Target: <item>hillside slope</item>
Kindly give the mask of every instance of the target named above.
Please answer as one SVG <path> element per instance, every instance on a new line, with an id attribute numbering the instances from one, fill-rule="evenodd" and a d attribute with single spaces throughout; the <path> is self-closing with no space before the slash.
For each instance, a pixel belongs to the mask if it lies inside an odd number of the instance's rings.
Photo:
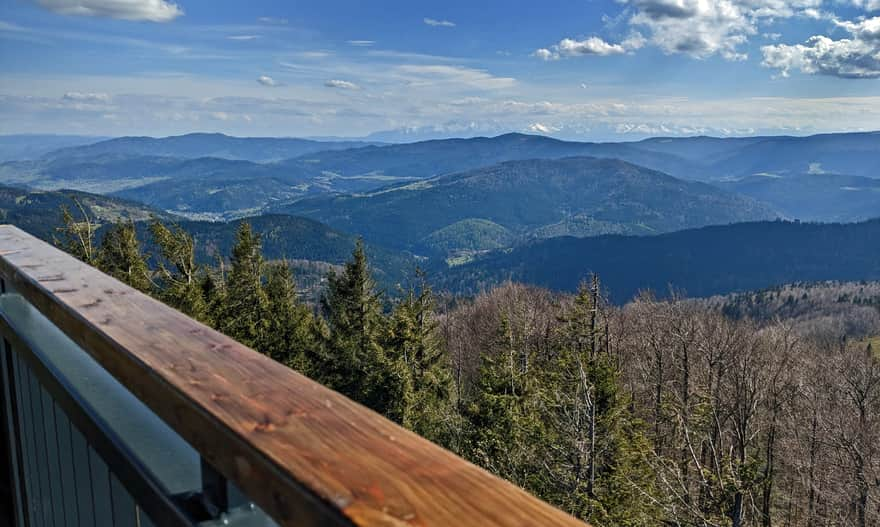
<path id="1" fill-rule="evenodd" d="M 842 222 L 860 221 L 880 216 L 880 179 L 832 174 L 798 174 L 790 176 L 779 176 L 757 175 L 733 181 L 721 182 L 719 186 L 733 192 L 739 193 L 769 204 L 786 217 L 805 221 Z"/>
<path id="2" fill-rule="evenodd" d="M 159 138 L 145 137 L 123 137 L 106 140 L 87 145 L 59 149 L 48 153 L 45 157 L 50 159 L 69 158 L 82 158 L 109 155 L 144 156 L 156 156 L 186 158 L 212 157 L 226 159 L 265 162 L 295 157 L 314 152 L 361 147 L 375 143 L 360 141 L 318 141 L 294 138 L 258 137 L 235 137 L 217 133 L 191 133 L 183 135 Z"/>
<path id="3" fill-rule="evenodd" d="M 555 160 L 511 161 L 483 168 L 358 195 L 322 196 L 304 199 L 276 209 L 282 212 L 310 217 L 342 230 L 362 234 L 366 239 L 390 247 L 429 250 L 432 240 L 441 239 L 443 249 L 491 249 L 496 240 L 488 239 L 485 247 L 475 247 L 472 240 L 464 240 L 457 246 L 450 236 L 463 229 L 450 227 L 463 220 L 484 220 L 502 228 L 482 229 L 484 233 L 525 238 L 567 235 L 584 236 L 608 233 L 653 234 L 692 227 L 776 217 L 772 210 L 750 199 L 737 196 L 705 184 L 680 180 L 659 172 L 616 160 L 577 157 Z"/>
<path id="4" fill-rule="evenodd" d="M 562 237 L 537 242 L 505 252 L 495 252 L 475 262 L 450 269 L 439 270 L 435 276 L 439 285 L 454 291 L 472 292 L 507 279 L 517 280 L 558 290 L 575 291 L 579 282 L 593 273 L 598 273 L 615 301 L 622 302 L 632 298 L 639 290 L 650 289 L 663 296 L 671 287 L 683 289 L 689 296 L 705 296 L 764 288 L 792 282 L 831 280 L 880 280 L 880 219 L 854 224 L 816 224 L 776 221 L 705 227 L 648 237 L 610 236 L 583 238 Z"/>
<path id="5" fill-rule="evenodd" d="M 333 152 L 320 152 L 285 161 L 281 164 L 310 177 L 322 176 L 338 179 L 382 176 L 394 179 L 421 179 L 488 166 L 506 161 L 536 159 L 554 159 L 577 156 L 587 156 L 618 159 L 644 166 L 686 179 L 705 179 L 704 167 L 670 154 L 643 150 L 629 143 L 597 143 L 564 141 L 543 136 L 511 133 L 502 136 L 433 140 L 414 143 L 367 147 Z M 351 187 L 351 191 L 364 189 Z"/>

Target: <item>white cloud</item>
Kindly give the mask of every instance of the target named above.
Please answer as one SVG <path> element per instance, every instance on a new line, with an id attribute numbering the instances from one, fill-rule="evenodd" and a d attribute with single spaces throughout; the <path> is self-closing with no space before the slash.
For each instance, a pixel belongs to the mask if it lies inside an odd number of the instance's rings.
<path id="1" fill-rule="evenodd" d="M 456 25 L 455 23 L 447 20 L 440 20 L 427 17 L 423 19 L 424 24 L 435 27 L 455 27 Z"/>
<path id="2" fill-rule="evenodd" d="M 288 20 L 285 18 L 272 17 L 264 16 L 257 19 L 258 22 L 265 24 L 280 25 L 284 25 L 288 24 Z"/>
<path id="3" fill-rule="evenodd" d="M 626 53 L 629 49 L 622 44 L 611 44 L 596 36 L 592 36 L 583 40 L 577 40 L 566 38 L 562 40 L 551 48 L 542 48 L 535 51 L 534 55 L 544 60 L 557 60 L 562 57 L 570 57 L 591 55 L 602 56 L 621 54 Z"/>
<path id="4" fill-rule="evenodd" d="M 347 44 L 358 47 L 369 47 L 374 45 L 376 41 L 368 40 L 349 40 L 348 39 Z"/>
<path id="5" fill-rule="evenodd" d="M 71 92 L 67 92 L 62 97 L 63 100 L 68 101 L 98 103 L 105 103 L 110 101 L 110 96 L 105 93 L 93 93 Z"/>
<path id="6" fill-rule="evenodd" d="M 497 77 L 483 70 L 451 65 L 400 65 L 393 69 L 411 86 L 424 86 L 440 84 L 458 84 L 481 89 L 498 89 L 511 87 L 516 84 L 516 80 L 508 77 Z"/>
<path id="7" fill-rule="evenodd" d="M 626 23 L 632 31 L 629 37 L 617 44 L 608 42 L 595 36 L 582 40 L 564 39 L 554 46 L 537 50 L 534 55 L 545 60 L 554 60 L 565 56 L 621 54 L 651 45 L 668 54 L 685 54 L 698 59 L 719 55 L 728 60 L 745 60 L 747 56 L 743 49 L 751 37 L 759 33 L 759 27 L 781 19 L 796 17 L 817 18 L 830 18 L 829 14 L 820 10 L 823 0 L 618 0 L 627 6 L 613 24 Z M 859 2 L 880 2 L 880 0 L 853 0 Z"/>
<path id="8" fill-rule="evenodd" d="M 793 69 L 808 74 L 819 74 L 847 78 L 880 78 L 880 16 L 868 19 L 860 19 L 856 22 L 846 21 L 834 21 L 835 25 L 850 33 L 850 38 L 833 39 L 823 35 L 812 36 L 803 44 L 791 45 L 785 44 L 762 46 L 763 66 L 779 70 L 783 77 L 788 77 Z"/>
<path id="9" fill-rule="evenodd" d="M 851 0 L 851 3 L 855 6 L 863 9 L 867 11 L 880 11 L 880 0 Z"/>
<path id="10" fill-rule="evenodd" d="M 183 10 L 176 4 L 165 0 L 31 0 L 42 7 L 52 12 L 64 15 L 101 17 L 138 21 L 168 22 L 184 14 Z"/>
<path id="11" fill-rule="evenodd" d="M 261 37 L 258 35 L 231 35 L 226 37 L 226 38 L 230 40 L 241 41 L 246 41 L 255 40 Z"/>
<path id="12" fill-rule="evenodd" d="M 532 133 L 547 134 L 551 134 L 560 130 L 559 128 L 541 123 L 536 122 L 531 124 L 527 126 L 525 130 Z"/>
<path id="13" fill-rule="evenodd" d="M 262 75 L 257 78 L 257 82 L 264 86 L 271 87 L 276 87 L 282 85 L 271 77 L 266 75 Z"/>
<path id="14" fill-rule="evenodd" d="M 335 79 L 325 81 L 324 86 L 330 88 L 335 88 L 351 90 L 355 90 L 360 89 L 358 85 L 352 82 L 348 81 Z"/>

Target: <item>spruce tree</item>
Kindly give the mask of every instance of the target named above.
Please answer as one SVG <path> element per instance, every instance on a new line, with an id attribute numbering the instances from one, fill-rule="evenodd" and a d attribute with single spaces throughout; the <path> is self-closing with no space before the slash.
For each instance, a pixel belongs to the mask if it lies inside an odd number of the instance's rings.
<path id="1" fill-rule="evenodd" d="M 572 304 L 564 311 L 555 340 L 553 356 L 542 372 L 542 389 L 549 435 L 547 447 L 543 451 L 547 472 L 546 487 L 540 495 L 565 510 L 596 525 L 647 526 L 659 523 L 657 510 L 645 496 L 652 493 L 653 477 L 646 462 L 651 448 L 641 429 L 641 424 L 631 411 L 628 397 L 621 387 L 619 368 L 604 339 L 605 331 L 598 280 L 594 278 L 592 284 L 582 284 Z"/>
<path id="2" fill-rule="evenodd" d="M 316 378 L 328 386 L 377 411 L 398 422 L 402 422 L 410 392 L 409 379 L 402 364 L 387 356 L 383 344 L 386 320 L 382 312 L 380 297 L 371 274 L 362 242 L 359 240 L 349 261 L 341 274 L 330 273 L 328 277 L 328 290 L 322 303 L 327 316 L 330 333 L 329 344 L 318 359 L 319 373 Z"/>
<path id="3" fill-rule="evenodd" d="M 143 292 L 149 291 L 151 287 L 151 277 L 137 237 L 135 224 L 130 221 L 121 221 L 110 226 L 104 236 L 95 260 L 96 266 L 104 272 L 133 287 Z"/>
<path id="4" fill-rule="evenodd" d="M 260 236 L 254 233 L 249 223 L 242 221 L 237 230 L 236 242 L 232 250 L 231 269 L 226 283 L 224 300 L 215 324 L 222 332 L 251 347 L 258 347 L 265 339 L 268 329 L 268 300 L 263 285 L 263 261 Z"/>
<path id="5" fill-rule="evenodd" d="M 277 361 L 306 374 L 313 374 L 309 358 L 310 354 L 319 346 L 320 331 L 317 327 L 311 310 L 297 299 L 295 283 L 287 261 L 267 264 L 265 289 L 268 301 L 268 331 L 264 340 L 258 347 L 261 351 Z"/>
<path id="6" fill-rule="evenodd" d="M 537 404 L 535 388 L 531 374 L 521 369 L 522 362 L 518 360 L 523 351 L 509 320 L 505 315 L 498 330 L 496 345 L 482 352 L 475 397 L 465 406 L 464 415 L 466 423 L 465 439 L 462 446 L 462 454 L 471 461 L 516 484 L 540 496 L 542 488 L 541 473 L 546 469 L 538 464 L 537 450 L 545 446 L 543 426 Z"/>
<path id="7" fill-rule="evenodd" d="M 412 395 L 406 402 L 402 423 L 424 437 L 440 443 L 445 443 L 449 432 L 444 425 L 451 417 L 450 397 L 452 385 L 452 377 L 446 354 L 440 344 L 435 309 L 435 298 L 423 272 L 417 270 L 418 288 L 410 287 L 391 315 L 387 345 L 388 355 L 404 365 L 412 387 Z"/>
<path id="8" fill-rule="evenodd" d="M 205 278 L 195 259 L 195 243 L 192 237 L 178 225 L 170 229 L 158 221 L 154 221 L 150 227 L 153 239 L 162 257 L 159 263 L 158 278 L 160 285 L 159 297 L 167 304 L 200 321 L 209 322 L 208 309 L 201 283 Z"/>

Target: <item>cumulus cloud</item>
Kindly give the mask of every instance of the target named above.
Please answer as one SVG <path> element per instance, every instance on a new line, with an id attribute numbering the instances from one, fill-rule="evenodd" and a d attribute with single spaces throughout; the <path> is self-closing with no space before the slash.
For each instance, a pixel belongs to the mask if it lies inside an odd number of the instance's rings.
<path id="1" fill-rule="evenodd" d="M 558 60 L 559 58 L 591 55 L 604 56 L 622 54 L 641 47 L 643 43 L 642 36 L 635 35 L 619 44 L 609 43 L 598 37 L 594 36 L 581 40 L 566 38 L 550 48 L 542 48 L 535 51 L 534 55 L 544 60 Z"/>
<path id="2" fill-rule="evenodd" d="M 184 14 L 182 9 L 176 4 L 165 0 L 31 0 L 40 6 L 52 12 L 64 15 L 101 17 L 138 21 L 168 22 Z"/>
<path id="3" fill-rule="evenodd" d="M 880 0 L 851 0 L 853 5 L 868 11 L 880 11 Z"/>
<path id="4" fill-rule="evenodd" d="M 425 17 L 423 20 L 424 24 L 435 27 L 455 27 L 456 25 L 455 23 L 447 20 L 442 20 L 430 18 Z"/>
<path id="5" fill-rule="evenodd" d="M 854 21 L 834 21 L 835 25 L 849 33 L 851 37 L 835 40 L 823 35 L 812 36 L 803 44 L 783 44 L 762 46 L 763 66 L 779 70 L 783 77 L 789 76 L 792 70 L 798 70 L 803 73 L 827 75 L 845 78 L 880 78 L 880 17 Z"/>
<path id="6" fill-rule="evenodd" d="M 330 88 L 335 88 L 351 90 L 355 90 L 360 89 L 358 85 L 352 82 L 348 81 L 335 79 L 325 81 L 324 86 Z"/>
<path id="7" fill-rule="evenodd" d="M 257 82 L 264 86 L 271 87 L 276 87 L 282 84 L 269 76 L 263 75 L 257 78 Z"/>
<path id="8" fill-rule="evenodd" d="M 745 60 L 747 56 L 743 49 L 751 37 L 759 34 L 759 27 L 777 20 L 795 17 L 818 18 L 830 18 L 821 8 L 823 0 L 618 0 L 627 6 L 617 23 L 625 23 L 631 28 L 631 36 L 617 44 L 610 43 L 598 37 L 591 37 L 583 41 L 565 39 L 555 46 L 537 50 L 534 55 L 545 60 L 552 60 L 567 56 L 620 54 L 649 45 L 656 47 L 668 54 L 684 54 L 701 60 L 717 54 L 728 60 Z M 880 2 L 880 0 L 852 0 L 859 2 Z"/>

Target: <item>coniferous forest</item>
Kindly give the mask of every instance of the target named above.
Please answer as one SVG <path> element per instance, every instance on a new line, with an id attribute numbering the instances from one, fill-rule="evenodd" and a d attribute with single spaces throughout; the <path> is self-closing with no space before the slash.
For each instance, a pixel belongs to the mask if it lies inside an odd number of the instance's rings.
<path id="1" fill-rule="evenodd" d="M 260 236 L 242 221 L 232 250 L 211 267 L 196 263 L 197 242 L 184 229 L 155 220 L 148 229 L 156 254 L 144 254 L 136 231 L 145 225 L 122 221 L 108 228 L 98 244 L 90 218 L 66 211 L 55 242 L 80 259 L 363 404 L 595 526 L 670 526 L 873 525 L 880 523 L 880 362 L 872 345 L 833 313 L 823 314 L 822 323 L 786 317 L 783 309 L 753 317 L 755 298 L 698 302 L 672 294 L 661 300 L 643 293 L 621 307 L 611 304 L 598 276 L 582 284 L 574 296 L 509 282 L 466 299 L 435 293 L 420 272 L 394 294 L 378 290 L 361 243 L 341 270 L 330 271 L 319 303 L 303 303 L 287 262 L 263 260 Z M 861 316 L 878 316 L 874 306 L 865 305 Z M 783 307 L 791 308 L 799 300 L 790 294 Z"/>

